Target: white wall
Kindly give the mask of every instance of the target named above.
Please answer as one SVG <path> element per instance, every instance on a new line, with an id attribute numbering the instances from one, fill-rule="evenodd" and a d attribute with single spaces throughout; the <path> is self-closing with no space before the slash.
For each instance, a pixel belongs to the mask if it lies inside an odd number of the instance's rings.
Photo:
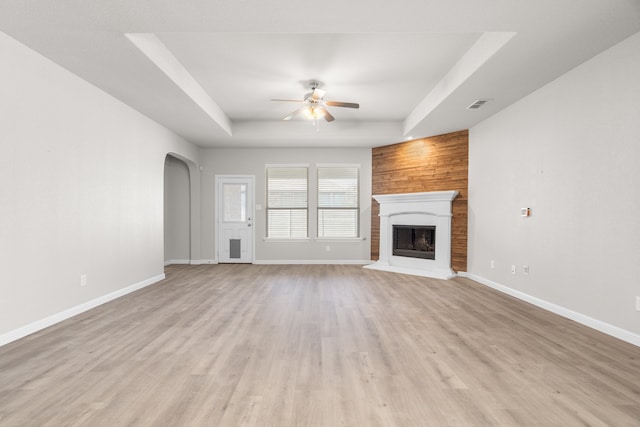
<path id="1" fill-rule="evenodd" d="M 468 270 L 472 276 L 503 287 L 509 292 L 531 297 L 535 302 L 548 304 L 557 311 L 640 345 L 640 311 L 635 311 L 636 296 L 640 296 L 640 282 L 637 271 L 640 260 L 640 91 L 640 33 L 595 57 L 543 88 L 476 126 L 470 130 L 469 193 L 469 237 Z M 520 218 L 520 207 L 531 207 L 532 215 L 528 218 Z M 517 275 L 510 275 L 510 265 L 517 265 Z M 523 275 L 522 267 L 530 265 L 530 275 Z M 490 265 L 491 260 L 496 261 L 494 270 Z"/>
<path id="2" fill-rule="evenodd" d="M 165 157 L 168 152 L 180 153 L 186 158 L 197 159 L 198 149 L 120 102 L 5 35 L 0 33 L 0 167 L 0 257 L 2 276 L 0 283 L 0 344 L 12 340 L 106 296 L 113 295 L 131 286 L 142 285 L 158 280 L 163 274 L 163 180 Z M 85 274 L 88 285 L 80 287 L 80 277 Z"/>
<path id="3" fill-rule="evenodd" d="M 184 263 L 189 263 L 191 259 L 190 252 L 190 179 L 188 166 L 181 160 L 169 155 L 165 161 L 164 184 L 164 256 L 165 264 Z"/>
<path id="4" fill-rule="evenodd" d="M 256 179 L 255 200 L 258 205 L 266 206 L 265 164 L 295 164 L 305 163 L 310 165 L 309 180 L 310 188 L 313 188 L 315 181 L 315 165 L 322 163 L 354 163 L 360 165 L 360 224 L 362 241 L 318 241 L 313 238 L 315 228 L 314 197 L 315 193 L 311 191 L 309 195 L 310 215 L 309 227 L 311 239 L 305 243 L 279 242 L 266 242 L 266 210 L 256 211 L 255 224 L 255 259 L 257 263 L 311 261 L 315 262 L 332 261 L 348 262 L 350 261 L 370 261 L 371 169 L 371 150 L 367 148 L 351 149 L 333 149 L 206 149 L 201 151 L 201 163 L 205 169 L 202 173 L 202 257 L 209 259 L 216 259 L 214 250 L 215 238 L 214 233 L 215 175 L 254 175 Z M 325 250 L 328 245 L 330 250 Z"/>

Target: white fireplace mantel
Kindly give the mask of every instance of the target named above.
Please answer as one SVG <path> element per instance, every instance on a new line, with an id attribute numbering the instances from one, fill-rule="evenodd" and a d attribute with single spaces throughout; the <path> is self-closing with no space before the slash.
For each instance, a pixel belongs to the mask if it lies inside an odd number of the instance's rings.
<path id="1" fill-rule="evenodd" d="M 377 195 L 372 196 L 380 205 L 380 236 L 379 261 L 364 267 L 374 269 L 444 279 L 455 278 L 456 274 L 451 268 L 451 231 L 452 203 L 459 191 L 440 191 L 438 192 L 429 192 Z M 392 255 L 393 236 L 392 231 L 394 225 L 436 226 L 435 260 L 404 257 Z"/>

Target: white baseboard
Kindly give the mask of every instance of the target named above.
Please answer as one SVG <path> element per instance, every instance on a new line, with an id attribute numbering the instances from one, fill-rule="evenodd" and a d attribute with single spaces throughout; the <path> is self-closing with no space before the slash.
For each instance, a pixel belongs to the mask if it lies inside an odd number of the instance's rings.
<path id="1" fill-rule="evenodd" d="M 213 264 L 217 264 L 217 261 L 216 261 L 212 259 L 194 260 L 186 259 L 173 259 L 171 260 L 165 260 L 164 265 L 164 266 L 173 265 L 192 265 Z"/>
<path id="2" fill-rule="evenodd" d="M 479 283 L 549 311 L 606 334 L 640 347 L 640 336 L 629 331 L 560 306 L 508 287 L 471 273 L 463 272 L 458 272 L 459 276 L 469 278 Z"/>
<path id="3" fill-rule="evenodd" d="M 300 265 L 309 264 L 320 265 L 324 264 L 351 265 L 361 265 L 370 264 L 374 261 L 368 260 L 254 260 L 254 264 L 286 265 Z"/>
<path id="4" fill-rule="evenodd" d="M 191 260 L 187 259 L 174 259 L 170 260 L 165 260 L 164 265 L 164 266 L 180 264 L 191 264 Z"/>
<path id="5" fill-rule="evenodd" d="M 165 278 L 164 273 L 145 280 L 102 296 L 66 310 L 29 324 L 4 334 L 0 336 L 0 346 L 4 345 L 46 328 L 77 315 L 103 304 L 153 284 Z"/>

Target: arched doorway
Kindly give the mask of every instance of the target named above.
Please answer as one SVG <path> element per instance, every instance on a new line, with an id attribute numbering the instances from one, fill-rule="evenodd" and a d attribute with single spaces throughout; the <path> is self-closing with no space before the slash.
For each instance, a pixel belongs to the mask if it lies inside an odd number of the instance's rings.
<path id="1" fill-rule="evenodd" d="M 164 169 L 164 261 L 165 265 L 172 264 L 200 264 L 200 237 L 199 190 L 200 180 L 197 166 L 194 162 L 174 153 L 168 153 L 165 158 Z"/>
<path id="2" fill-rule="evenodd" d="M 189 169 L 185 162 L 171 155 L 167 155 L 165 159 L 164 174 L 164 259 L 165 265 L 174 264 L 189 264 L 191 259 L 190 246 L 190 184 Z"/>

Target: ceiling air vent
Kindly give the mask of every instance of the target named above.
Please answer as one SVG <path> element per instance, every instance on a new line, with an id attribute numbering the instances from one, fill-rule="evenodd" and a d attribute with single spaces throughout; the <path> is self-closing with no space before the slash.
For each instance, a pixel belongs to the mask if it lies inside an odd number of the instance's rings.
<path id="1" fill-rule="evenodd" d="M 472 104 L 465 108 L 470 109 L 478 109 L 482 107 L 486 104 L 492 100 L 490 99 L 479 99 L 475 101 Z"/>

